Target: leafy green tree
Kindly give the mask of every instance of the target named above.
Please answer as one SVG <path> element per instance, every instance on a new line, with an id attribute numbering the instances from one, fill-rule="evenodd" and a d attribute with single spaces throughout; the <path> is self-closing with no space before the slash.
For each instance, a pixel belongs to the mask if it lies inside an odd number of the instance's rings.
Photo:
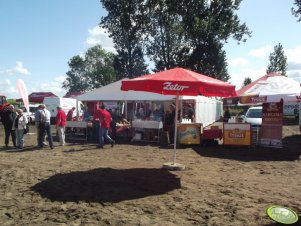
<path id="1" fill-rule="evenodd" d="M 115 54 L 106 51 L 99 45 L 94 46 L 89 49 L 88 49 L 85 55 L 85 64 L 87 77 L 87 81 L 90 88 L 94 89 L 109 84 L 114 81 L 116 80 L 116 76 L 113 65 Z"/>
<path id="2" fill-rule="evenodd" d="M 243 82 L 243 86 L 241 87 L 243 87 L 251 83 L 252 83 L 252 81 L 250 77 L 245 77 L 244 81 Z"/>
<path id="3" fill-rule="evenodd" d="M 224 80 L 228 80 L 229 76 L 227 72 L 226 54 L 223 50 L 223 45 L 230 37 L 240 42 L 246 42 L 246 36 L 250 36 L 251 34 L 245 23 L 241 23 L 238 17 L 235 13 L 239 8 L 241 0 L 223 0 L 225 1 L 215 0 L 208 1 L 200 0 L 187 0 L 189 1 L 182 0 L 180 11 L 183 18 L 183 28 L 186 32 L 186 42 L 190 47 L 191 55 L 187 66 L 199 72 L 202 72 L 216 78 Z"/>
<path id="4" fill-rule="evenodd" d="M 133 54 L 134 60 L 130 63 L 127 56 L 128 56 L 127 52 L 122 50 L 119 50 L 117 55 L 115 56 L 113 65 L 116 73 L 116 80 L 119 80 L 125 78 L 132 78 L 143 75 L 144 74 L 148 74 L 149 72 L 146 68 L 147 66 L 144 61 L 144 57 L 142 49 L 138 46 L 134 52 L 133 50 Z"/>
<path id="5" fill-rule="evenodd" d="M 181 15 L 178 13 L 176 5 L 178 4 L 178 0 L 172 1 L 156 0 L 152 1 L 150 0 L 145 2 L 148 10 L 144 20 L 147 31 L 147 38 L 145 42 L 147 53 L 150 59 L 154 62 L 155 66 L 154 71 L 160 71 L 172 68 L 176 66 L 185 66 L 188 58 L 189 46 L 185 42 L 184 38 L 185 32 L 182 25 L 181 19 Z"/>
<path id="6" fill-rule="evenodd" d="M 143 22 L 143 4 L 144 0 L 134 0 L 130 1 L 124 0 L 101 0 L 101 3 L 108 13 L 109 14 L 101 19 L 100 26 L 108 30 L 109 36 L 112 38 L 115 45 L 115 49 L 117 50 L 117 55 L 114 61 L 114 66 L 119 78 L 133 78 L 138 76 L 144 74 L 148 73 L 147 66 L 144 59 L 142 43 L 144 35 Z"/>
<path id="7" fill-rule="evenodd" d="M 63 83 L 63 87 L 69 92 L 76 91 L 86 91 L 90 90 L 109 84 L 115 80 L 115 73 L 113 65 L 113 61 L 115 56 L 113 53 L 107 52 L 99 45 L 97 45 L 87 50 L 84 57 L 79 56 L 79 55 L 72 57 L 68 63 L 70 70 L 66 73 L 67 77 Z"/>
<path id="8" fill-rule="evenodd" d="M 81 91 L 85 91 L 88 89 L 88 85 L 86 81 L 85 64 L 84 59 L 78 55 L 71 58 L 68 63 L 70 70 L 66 73 L 67 77 L 65 81 L 63 82 L 63 86 L 61 86 L 67 90 L 69 91 L 67 92 Z"/>
<path id="9" fill-rule="evenodd" d="M 292 8 L 292 14 L 299 19 L 296 20 L 299 22 L 301 21 L 301 0 L 295 0 L 294 5 L 296 5 L 297 8 L 295 9 L 296 8 Z"/>
<path id="10" fill-rule="evenodd" d="M 284 53 L 284 50 L 281 44 L 279 43 L 278 45 L 274 46 L 274 52 L 271 53 L 269 57 L 269 64 L 266 73 L 274 72 L 278 72 L 286 76 L 287 66 L 287 58 Z"/>
<path id="11" fill-rule="evenodd" d="M 154 63 L 155 67 L 154 71 L 159 71 L 179 66 L 187 68 L 223 80 L 229 80 L 227 69 L 226 54 L 223 49 L 223 45 L 228 39 L 232 38 L 240 42 L 246 41 L 246 36 L 250 36 L 251 33 L 245 24 L 240 22 L 239 18 L 234 12 L 237 11 L 242 0 L 146 0 L 101 0 L 104 7 L 108 12 L 107 16 L 102 18 L 100 25 L 108 30 L 110 37 L 112 38 L 118 53 L 118 55 L 114 63 L 131 77 L 133 72 L 132 67 L 133 63 L 133 53 L 138 46 Z M 140 68 L 143 68 L 139 62 Z"/>

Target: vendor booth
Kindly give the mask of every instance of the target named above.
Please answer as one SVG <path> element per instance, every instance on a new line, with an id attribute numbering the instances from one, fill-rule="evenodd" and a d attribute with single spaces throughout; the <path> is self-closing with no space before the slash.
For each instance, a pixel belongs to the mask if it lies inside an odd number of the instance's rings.
<path id="1" fill-rule="evenodd" d="M 273 147 L 279 148 L 282 147 L 282 135 L 283 113 L 283 104 L 290 102 L 299 102 L 301 98 L 301 90 L 300 83 L 292 79 L 282 75 L 275 73 L 271 73 L 264 76 L 249 84 L 237 91 L 237 97 L 227 98 L 224 99 L 224 105 L 242 104 L 251 105 L 257 104 L 262 104 L 263 108 L 262 119 L 262 123 L 261 127 L 258 127 L 256 131 L 252 128 L 252 133 L 255 132 L 258 139 L 257 145 Z"/>
<path id="2" fill-rule="evenodd" d="M 128 123 L 123 123 L 118 120 L 116 126 L 116 130 L 117 136 L 128 137 L 134 141 L 139 141 L 160 142 L 160 138 L 163 136 L 170 136 L 167 132 L 171 130 L 173 122 L 168 122 L 168 114 L 172 111 L 170 107 L 175 101 L 175 95 L 165 95 L 154 93 L 138 91 L 123 91 L 120 89 L 122 80 L 110 84 L 86 93 L 77 97 L 78 100 L 85 102 L 91 114 L 96 110 L 97 104 L 100 105 L 100 102 L 105 103 L 108 108 L 113 110 L 112 115 L 116 113 L 123 118 L 127 119 Z M 222 102 L 214 98 L 202 96 L 180 96 L 180 111 L 178 119 L 181 123 L 185 118 L 187 105 L 190 104 L 193 106 L 195 113 L 195 120 L 189 124 L 190 129 L 193 125 L 196 127 L 202 126 L 206 126 L 218 120 L 222 114 Z M 197 144 L 201 141 L 199 138 Z"/>
<path id="3" fill-rule="evenodd" d="M 182 68 L 178 67 L 171 69 L 152 74 L 145 75 L 132 79 L 122 81 L 121 89 L 127 91 L 135 90 L 136 91 L 143 91 L 162 94 L 167 95 L 176 95 L 175 107 L 174 128 L 175 126 L 174 135 L 174 149 L 173 162 L 164 164 L 166 165 L 163 166 L 171 169 L 184 168 L 180 163 L 180 165 L 176 163 L 176 155 L 177 133 L 178 113 L 179 105 L 178 101 L 180 96 L 196 96 L 200 95 L 209 96 L 227 97 L 231 96 L 236 95 L 235 86 L 223 81 L 216 79 Z"/>

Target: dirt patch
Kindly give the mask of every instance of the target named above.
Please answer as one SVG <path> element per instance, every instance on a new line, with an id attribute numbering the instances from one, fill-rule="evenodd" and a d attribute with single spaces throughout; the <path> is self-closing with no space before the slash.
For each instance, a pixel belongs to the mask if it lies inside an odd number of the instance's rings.
<path id="1" fill-rule="evenodd" d="M 109 144 L 103 149 L 97 149 L 95 144 L 83 143 L 67 143 L 65 147 L 57 146 L 52 150 L 47 147 L 43 149 L 36 149 L 36 135 L 33 126 L 30 134 L 26 135 L 25 149 L 21 151 L 13 149 L 7 150 L 1 147 L 0 152 L 0 219 L 1 225 L 228 225 L 275 225 L 273 221 L 267 217 L 265 212 L 267 207 L 273 204 L 283 205 L 291 208 L 301 214 L 301 182 L 300 178 L 301 166 L 301 139 L 298 126 L 285 126 L 283 135 L 284 149 L 262 148 L 226 147 L 221 145 L 209 146 L 180 146 L 177 152 L 177 162 L 186 165 L 186 171 L 167 171 L 162 168 L 163 164 L 172 160 L 172 146 L 167 147 L 144 143 L 130 143 L 118 142 L 112 149 Z M 4 143 L 3 130 L 1 126 L 0 131 L 0 140 Z"/>

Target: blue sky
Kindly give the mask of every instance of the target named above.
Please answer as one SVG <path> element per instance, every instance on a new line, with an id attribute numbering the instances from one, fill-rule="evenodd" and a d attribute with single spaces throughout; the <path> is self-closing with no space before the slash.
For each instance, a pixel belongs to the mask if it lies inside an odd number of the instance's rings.
<path id="1" fill-rule="evenodd" d="M 50 91 L 61 97 L 67 92 L 61 88 L 68 68 L 68 60 L 75 55 L 82 54 L 90 47 L 96 44 L 101 44 L 106 50 L 113 50 L 112 43 L 103 30 L 97 28 L 100 20 L 106 13 L 102 7 L 99 0 L 54 0 L 50 1 L 32 0 L 0 0 L 0 93 L 4 94 L 9 98 L 19 98 L 16 86 L 16 80 L 21 79 L 25 82 L 28 93 L 40 91 Z M 243 0 L 238 14 L 242 22 L 245 22 L 252 32 L 252 37 L 239 45 L 231 39 L 225 46 L 228 62 L 228 69 L 231 77 L 230 82 L 240 88 L 245 77 L 249 77 L 254 80 L 264 75 L 268 64 L 268 56 L 273 51 L 273 47 L 279 43 L 283 45 L 288 61 L 288 75 L 301 82 L 301 22 L 297 22 L 296 18 L 291 15 L 291 9 L 294 0 Z"/>

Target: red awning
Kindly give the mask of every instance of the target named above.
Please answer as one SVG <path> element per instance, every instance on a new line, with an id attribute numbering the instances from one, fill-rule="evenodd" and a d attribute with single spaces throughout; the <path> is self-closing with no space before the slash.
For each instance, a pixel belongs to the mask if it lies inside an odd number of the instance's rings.
<path id="1" fill-rule="evenodd" d="M 194 72 L 186 69 L 180 68 L 176 68 L 152 74 L 141 76 L 133 79 L 123 80 L 121 89 L 126 91 L 130 90 L 152 92 L 167 95 L 179 95 L 196 96 L 198 95 L 223 97 L 236 96 L 235 86 L 223 81 L 209 77 L 205 75 Z"/>

